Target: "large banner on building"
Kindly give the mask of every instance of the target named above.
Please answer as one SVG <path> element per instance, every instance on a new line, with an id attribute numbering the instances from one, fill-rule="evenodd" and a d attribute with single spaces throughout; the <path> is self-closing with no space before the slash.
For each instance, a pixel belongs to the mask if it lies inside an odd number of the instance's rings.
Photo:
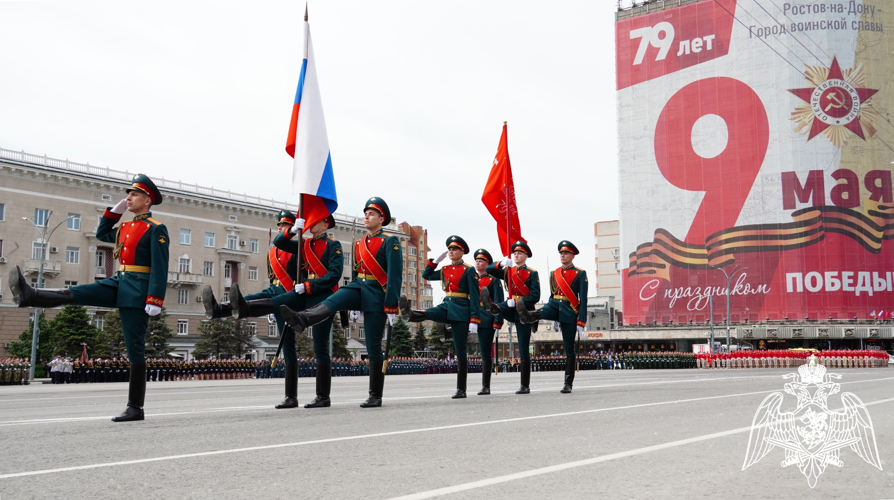
<path id="1" fill-rule="evenodd" d="M 622 256 L 628 256 L 622 271 L 624 323 L 706 322 L 713 295 L 716 320 L 725 317 L 728 279 L 732 321 L 775 319 L 866 318 L 894 313 L 894 199 L 891 182 L 894 157 L 894 67 L 892 63 L 894 12 L 888 0 L 809 2 L 805 1 L 706 0 L 617 20 L 616 29 Z"/>

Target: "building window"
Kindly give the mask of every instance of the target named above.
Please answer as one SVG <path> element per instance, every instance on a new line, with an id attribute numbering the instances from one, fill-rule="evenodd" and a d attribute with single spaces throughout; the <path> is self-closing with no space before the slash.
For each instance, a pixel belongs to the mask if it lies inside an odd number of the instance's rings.
<path id="1" fill-rule="evenodd" d="M 190 273 L 191 261 L 192 260 L 187 257 L 181 257 L 179 260 L 179 272 L 182 273 Z"/>
<path id="2" fill-rule="evenodd" d="M 67 229 L 72 230 L 80 230 L 81 220 L 81 215 L 79 214 L 69 213 L 67 223 Z"/>
<path id="3" fill-rule="evenodd" d="M 214 266 L 214 262 L 210 261 L 205 261 L 203 267 L 203 275 L 207 277 L 213 277 Z"/>
<path id="4" fill-rule="evenodd" d="M 364 328 L 365 327 L 361 326 L 359 328 L 359 339 L 365 339 L 365 333 Z"/>
<path id="5" fill-rule="evenodd" d="M 343 280 L 343 286 L 344 286 L 348 285 L 351 281 L 351 279 L 347 277 L 344 277 Z"/>
<path id="6" fill-rule="evenodd" d="M 0 239 L 0 257 L 4 256 L 3 255 L 3 241 L 4 240 Z"/>
<path id="7" fill-rule="evenodd" d="M 207 247 L 214 247 L 215 243 L 215 237 L 214 233 L 209 232 L 205 232 L 204 239 L 204 246 Z"/>
<path id="8" fill-rule="evenodd" d="M 268 334 L 267 332 L 268 337 L 278 337 L 278 331 L 277 326 L 275 322 L 271 323 L 268 323 Z"/>
<path id="9" fill-rule="evenodd" d="M 227 249 L 232 250 L 237 250 L 238 242 L 238 237 L 235 235 L 231 234 L 227 235 L 227 246 L 226 244 Z"/>
<path id="10" fill-rule="evenodd" d="M 184 319 L 178 319 L 177 322 L 177 334 L 180 335 L 187 335 L 188 333 L 188 324 L 189 324 L 188 320 Z"/>
<path id="11" fill-rule="evenodd" d="M 69 264 L 79 264 L 79 247 L 66 247 L 65 262 Z"/>
<path id="12" fill-rule="evenodd" d="M 232 264 L 228 263 L 224 266 L 225 273 L 224 276 L 225 279 L 231 279 L 232 275 Z"/>
<path id="13" fill-rule="evenodd" d="M 36 208 L 35 207 L 34 220 L 35 225 L 40 226 L 47 226 L 49 215 L 49 210 Z"/>
<path id="14" fill-rule="evenodd" d="M 6 220 L 5 219 L 5 204 L 0 203 L 0 221 Z"/>
<path id="15" fill-rule="evenodd" d="M 178 290 L 178 304 L 183 305 L 185 305 L 189 303 L 189 290 L 187 289 L 182 289 Z"/>
<path id="16" fill-rule="evenodd" d="M 94 324 L 96 329 L 100 331 L 104 330 L 104 317 L 102 316 L 96 316 L 94 319 Z"/>
<path id="17" fill-rule="evenodd" d="M 64 288 L 67 289 L 68 289 L 74 286 L 77 286 L 78 282 L 76 281 L 66 280 L 64 283 Z"/>
<path id="18" fill-rule="evenodd" d="M 256 267 L 249 267 L 248 278 L 251 281 L 257 281 L 258 279 L 258 268 Z"/>
<path id="19" fill-rule="evenodd" d="M 350 328 L 347 328 L 347 327 L 343 329 L 344 331 L 345 340 L 346 339 L 350 339 Z"/>
<path id="20" fill-rule="evenodd" d="M 417 254 L 417 252 L 416 247 L 412 246 L 409 249 L 409 255 L 412 256 L 416 256 Z"/>
<path id="21" fill-rule="evenodd" d="M 36 260 L 45 259 L 46 257 L 46 244 L 44 243 L 35 242 L 32 246 L 32 254 L 31 258 Z"/>
<path id="22" fill-rule="evenodd" d="M 257 323 L 255 322 L 251 322 L 247 323 L 247 328 L 249 332 L 253 335 L 257 335 Z"/>
<path id="23" fill-rule="evenodd" d="M 222 295 L 222 302 L 229 302 L 229 290 L 225 290 Z"/>
<path id="24" fill-rule="evenodd" d="M 259 240 L 254 238 L 250 238 L 252 239 L 249 239 L 249 251 L 252 253 L 258 253 L 259 251 Z"/>
<path id="25" fill-rule="evenodd" d="M 180 229 L 180 243 L 186 245 L 192 244 L 191 243 L 191 231 L 188 229 Z"/>
<path id="26" fill-rule="evenodd" d="M 95 266 L 99 269 L 105 269 L 105 252 L 103 251 L 97 251 L 95 255 Z"/>

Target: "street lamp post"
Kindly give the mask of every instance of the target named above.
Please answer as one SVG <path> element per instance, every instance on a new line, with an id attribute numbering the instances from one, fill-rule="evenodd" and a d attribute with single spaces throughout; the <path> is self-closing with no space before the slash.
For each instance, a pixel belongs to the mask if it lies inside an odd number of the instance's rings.
<path id="1" fill-rule="evenodd" d="M 24 217 L 21 218 L 32 223 L 40 236 L 41 241 L 43 246 L 40 253 L 40 260 L 38 272 L 37 288 L 43 288 L 43 283 L 44 265 L 46 258 L 46 253 L 49 247 L 49 239 L 57 228 L 75 216 L 70 216 L 63 220 L 50 230 L 48 231 L 50 217 L 54 211 L 49 211 L 46 218 L 45 224 L 41 226 L 36 222 Z M 32 333 L 31 366 L 29 372 L 29 381 L 34 380 L 39 333 L 39 324 L 40 308 L 35 308 Z"/>
<path id="2" fill-rule="evenodd" d="M 727 352 L 731 351 L 730 336 L 730 304 L 731 280 L 737 273 L 746 271 L 747 267 L 740 267 L 737 265 L 732 268 L 732 272 L 728 273 L 724 268 L 716 268 L 723 273 L 726 279 L 726 328 Z"/>

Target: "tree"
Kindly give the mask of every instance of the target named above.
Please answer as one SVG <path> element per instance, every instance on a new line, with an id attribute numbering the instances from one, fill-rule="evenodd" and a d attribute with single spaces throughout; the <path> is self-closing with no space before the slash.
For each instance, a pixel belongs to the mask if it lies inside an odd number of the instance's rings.
<path id="1" fill-rule="evenodd" d="M 428 343 L 428 339 L 426 338 L 425 327 L 420 323 L 416 334 L 413 340 L 414 346 L 415 351 L 424 351 L 426 348 Z"/>
<path id="2" fill-rule="evenodd" d="M 345 338 L 344 331 L 345 328 L 341 321 L 340 313 L 336 313 L 332 326 L 332 337 L 333 341 L 332 346 L 332 357 L 337 358 L 353 358 L 347 348 L 347 339 Z"/>
<path id="3" fill-rule="evenodd" d="M 448 351 L 447 345 L 443 339 L 443 335 L 442 330 L 444 326 L 443 324 L 437 324 L 432 327 L 428 337 L 428 343 L 432 350 L 436 353 L 438 357 L 443 357 L 447 355 Z"/>
<path id="4" fill-rule="evenodd" d="M 39 317 L 38 324 L 39 329 L 37 359 L 31 361 L 35 367 L 41 366 L 47 362 L 52 358 L 53 346 L 51 343 L 51 331 L 48 323 L 46 319 L 44 310 L 41 310 Z M 18 341 L 10 342 L 9 352 L 13 357 L 22 358 L 31 358 L 31 353 L 33 334 L 33 318 L 29 323 L 28 329 L 21 334 Z"/>
<path id="5" fill-rule="evenodd" d="M 126 352 L 126 346 L 119 311 L 116 309 L 108 312 L 104 316 L 103 329 L 97 333 L 96 341 L 93 347 L 93 351 L 87 354 L 93 358 L 101 358 L 122 357 Z"/>
<path id="6" fill-rule="evenodd" d="M 167 357 L 172 349 L 168 344 L 168 340 L 172 337 L 172 331 L 167 322 L 167 313 L 165 308 L 162 308 L 160 314 L 150 317 L 148 323 L 145 341 L 145 349 L 147 357 Z"/>
<path id="7" fill-rule="evenodd" d="M 193 353 L 195 357 L 205 358 L 211 355 L 217 358 L 241 357 L 257 344 L 254 332 L 248 328 L 247 321 L 243 320 L 229 321 L 217 318 L 209 321 L 203 321 L 199 328 L 201 338 L 197 343 Z"/>
<path id="8" fill-rule="evenodd" d="M 414 357 L 414 348 L 409 327 L 399 315 L 391 329 L 392 334 L 390 355 L 394 357 Z"/>
<path id="9" fill-rule="evenodd" d="M 54 354 L 73 358 L 81 356 L 83 349 L 82 344 L 86 344 L 91 351 L 96 340 L 97 329 L 91 324 L 86 307 L 74 305 L 67 305 L 49 322 L 49 328 L 51 332 L 50 339 Z"/>

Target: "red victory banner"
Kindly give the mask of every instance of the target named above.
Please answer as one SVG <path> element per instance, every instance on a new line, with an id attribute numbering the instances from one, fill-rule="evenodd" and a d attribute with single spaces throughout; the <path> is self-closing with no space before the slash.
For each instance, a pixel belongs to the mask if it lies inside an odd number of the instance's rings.
<path id="1" fill-rule="evenodd" d="M 508 139 L 506 122 L 504 122 L 501 139 L 493 163 L 481 200 L 497 223 L 497 228 L 502 255 L 509 255 L 511 243 L 518 240 L 525 241 L 521 234 L 514 184 L 508 150 Z"/>

